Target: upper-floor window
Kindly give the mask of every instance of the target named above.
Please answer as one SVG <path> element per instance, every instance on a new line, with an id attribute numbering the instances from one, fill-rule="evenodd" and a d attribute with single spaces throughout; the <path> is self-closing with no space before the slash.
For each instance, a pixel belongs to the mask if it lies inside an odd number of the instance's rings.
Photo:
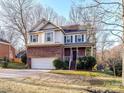
<path id="1" fill-rule="evenodd" d="M 30 35 L 30 42 L 38 42 L 38 35 Z"/>
<path id="2" fill-rule="evenodd" d="M 75 41 L 76 43 L 80 43 L 84 42 L 84 35 L 75 35 Z"/>
<path id="3" fill-rule="evenodd" d="M 45 41 L 50 42 L 54 41 L 53 40 L 53 32 L 46 32 L 45 35 Z"/>
<path id="4" fill-rule="evenodd" d="M 66 37 L 65 35 L 64 41 L 65 39 L 65 43 L 72 43 L 73 41 L 73 36 L 69 35 L 67 35 Z"/>

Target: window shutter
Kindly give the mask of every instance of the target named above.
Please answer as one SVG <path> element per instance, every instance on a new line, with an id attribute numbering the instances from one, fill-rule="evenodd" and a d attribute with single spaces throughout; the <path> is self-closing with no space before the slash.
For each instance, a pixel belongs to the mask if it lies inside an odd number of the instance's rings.
<path id="1" fill-rule="evenodd" d="M 73 42 L 73 37 L 71 35 L 71 42 Z"/>
<path id="2" fill-rule="evenodd" d="M 32 42 L 32 35 L 30 35 L 30 42 Z"/>
<path id="3" fill-rule="evenodd" d="M 64 43 L 66 43 L 66 36 L 64 36 Z"/>
<path id="4" fill-rule="evenodd" d="M 36 42 L 38 42 L 38 35 L 36 35 Z"/>
<path id="5" fill-rule="evenodd" d="M 82 35 L 82 42 L 84 42 L 84 35 Z"/>
<path id="6" fill-rule="evenodd" d="M 77 42 L 77 35 L 75 35 L 75 42 Z"/>

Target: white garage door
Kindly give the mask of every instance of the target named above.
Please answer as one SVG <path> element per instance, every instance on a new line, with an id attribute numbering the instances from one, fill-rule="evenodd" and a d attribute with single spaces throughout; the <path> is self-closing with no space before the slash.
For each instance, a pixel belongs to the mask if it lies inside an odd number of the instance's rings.
<path id="1" fill-rule="evenodd" d="M 55 67 L 53 65 L 53 60 L 57 59 L 55 58 L 32 58 L 31 61 L 32 61 L 31 64 L 31 68 L 36 69 L 55 69 Z"/>

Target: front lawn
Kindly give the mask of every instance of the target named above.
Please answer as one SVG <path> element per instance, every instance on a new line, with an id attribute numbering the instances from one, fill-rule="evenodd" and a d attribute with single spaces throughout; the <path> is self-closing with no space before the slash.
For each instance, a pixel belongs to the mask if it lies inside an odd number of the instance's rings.
<path id="1" fill-rule="evenodd" d="M 7 79 L 0 79 L 0 93 L 123 93 L 124 89 L 124 87 L 120 86 L 104 86 L 100 84 L 97 83 L 100 81 L 97 81 L 93 82 L 98 84 L 97 85 L 93 84 L 91 85 L 89 81 L 85 82 L 87 81 L 83 80 L 84 79 L 79 77 L 81 76 L 73 75 L 64 75 L 48 73 L 40 73 L 42 74 L 38 74 L 28 77 L 21 78 Z M 99 92 L 100 91 L 112 91 L 110 92 Z M 90 92 L 90 91 L 94 91 L 95 92 Z M 96 92 L 97 90 L 98 92 Z M 87 79 L 88 81 L 88 78 Z"/>
<path id="2" fill-rule="evenodd" d="M 68 75 L 78 75 L 85 76 L 90 77 L 88 76 L 97 77 L 113 77 L 111 75 L 100 72 L 96 72 L 84 71 L 80 71 L 66 70 L 53 70 L 49 73 L 61 74 Z"/>
<path id="3" fill-rule="evenodd" d="M 63 70 L 54 70 L 49 72 L 51 73 L 65 75 L 69 75 L 83 77 L 81 79 L 83 80 L 84 84 L 85 85 L 89 85 L 99 87 L 99 86 L 107 88 L 120 90 L 122 88 L 121 83 L 121 77 L 115 77 L 111 75 L 103 73 L 104 72 L 97 72 L 83 71 L 77 71 Z"/>

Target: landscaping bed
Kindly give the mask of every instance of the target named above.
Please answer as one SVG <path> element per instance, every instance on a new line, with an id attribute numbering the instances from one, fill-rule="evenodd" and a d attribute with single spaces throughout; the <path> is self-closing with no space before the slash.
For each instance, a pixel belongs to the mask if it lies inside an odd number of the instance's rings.
<path id="1" fill-rule="evenodd" d="M 25 64 L 23 63 L 21 63 L 9 62 L 7 67 L 5 68 L 14 69 L 25 69 Z M 3 68 L 1 63 L 0 66 L 2 68 Z"/>

